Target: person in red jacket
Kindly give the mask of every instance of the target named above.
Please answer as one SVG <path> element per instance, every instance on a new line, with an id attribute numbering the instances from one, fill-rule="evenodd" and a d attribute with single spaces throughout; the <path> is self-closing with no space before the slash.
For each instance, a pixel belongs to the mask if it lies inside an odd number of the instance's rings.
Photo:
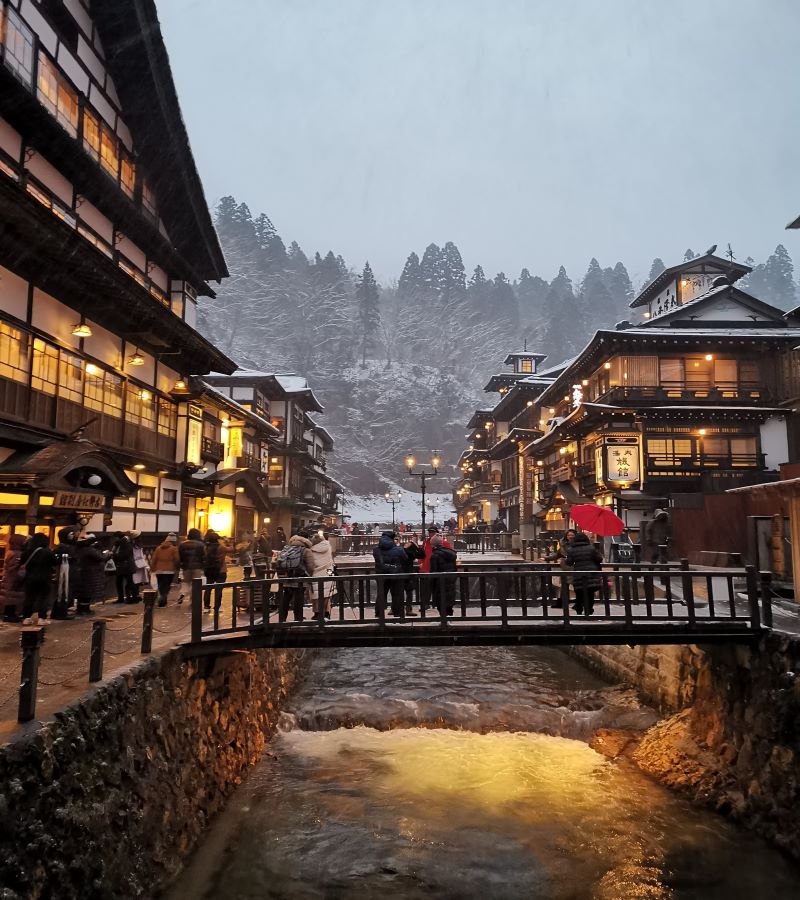
<path id="1" fill-rule="evenodd" d="M 431 559 L 433 551 L 432 539 L 440 534 L 439 527 L 432 525 L 427 528 L 427 537 L 423 544 L 422 549 L 425 557 L 420 561 L 419 569 L 420 573 L 427 574 L 431 573 Z M 422 579 L 420 587 L 420 606 L 427 609 L 430 604 L 431 592 L 430 579 Z M 449 551 L 454 548 L 442 537 L 440 545 Z"/>

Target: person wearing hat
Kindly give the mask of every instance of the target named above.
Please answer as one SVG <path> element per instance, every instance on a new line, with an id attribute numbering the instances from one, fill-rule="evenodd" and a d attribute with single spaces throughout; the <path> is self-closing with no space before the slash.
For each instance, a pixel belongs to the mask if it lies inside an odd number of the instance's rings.
<path id="1" fill-rule="evenodd" d="M 433 548 L 431 542 L 433 537 L 440 533 L 439 528 L 434 525 L 430 525 L 427 530 L 427 536 L 422 546 L 423 556 L 420 562 L 419 568 L 420 574 L 429 574 L 431 571 L 431 560 Z M 422 579 L 420 585 L 420 596 L 419 600 L 421 609 L 425 608 L 429 605 L 431 592 L 429 579 Z"/>
<path id="2" fill-rule="evenodd" d="M 91 615 L 91 603 L 104 600 L 106 592 L 106 582 L 105 567 L 109 554 L 100 550 L 97 544 L 97 537 L 93 534 L 86 534 L 82 539 L 78 540 L 76 552 L 78 574 L 75 586 L 75 593 L 77 605 L 76 615 Z"/>
<path id="3" fill-rule="evenodd" d="M 156 577 L 158 594 L 158 606 L 162 607 L 166 606 L 169 592 L 180 566 L 180 557 L 177 545 L 177 536 L 173 533 L 168 533 L 162 542 L 154 550 L 151 557 L 151 568 Z"/>

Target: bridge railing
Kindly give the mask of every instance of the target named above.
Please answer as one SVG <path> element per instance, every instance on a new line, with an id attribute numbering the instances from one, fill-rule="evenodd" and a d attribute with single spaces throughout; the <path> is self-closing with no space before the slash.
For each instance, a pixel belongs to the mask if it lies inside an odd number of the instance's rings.
<path id="1" fill-rule="evenodd" d="M 452 628 L 489 626 L 503 630 L 535 626 L 568 632 L 604 628 L 618 634 L 679 628 L 688 637 L 757 634 L 772 624 L 770 573 L 758 573 L 754 568 L 698 570 L 682 564 L 644 567 L 604 566 L 601 573 L 587 573 L 600 579 L 590 616 L 576 612 L 575 579 L 583 575 L 546 564 L 527 564 L 514 570 L 490 569 L 429 574 L 353 574 L 314 578 L 256 578 L 233 583 L 210 585 L 195 580 L 192 595 L 192 643 L 245 632 L 319 629 L 326 632 L 341 628 L 372 627 L 391 633 L 398 625 Z M 391 615 L 392 599 L 399 615 Z"/>
<path id="2" fill-rule="evenodd" d="M 507 532 L 501 532 L 493 533 L 478 533 L 444 534 L 445 539 L 460 553 L 512 552 L 512 535 Z M 373 549 L 378 543 L 380 535 L 341 535 L 336 537 L 336 556 L 371 554 Z M 418 530 L 399 534 L 400 544 L 412 538 L 420 544 L 423 539 L 422 533 Z"/>

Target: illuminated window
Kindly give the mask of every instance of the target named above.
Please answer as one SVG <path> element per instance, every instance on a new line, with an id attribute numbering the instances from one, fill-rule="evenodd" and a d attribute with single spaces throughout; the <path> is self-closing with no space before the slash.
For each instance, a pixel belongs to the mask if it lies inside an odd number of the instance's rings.
<path id="1" fill-rule="evenodd" d="M 23 332 L 5 323 L 0 323 L 0 376 L 21 383 L 26 383 L 28 376 L 28 336 Z"/>
<path id="2" fill-rule="evenodd" d="M 4 48 L 3 58 L 6 66 L 22 81 L 28 86 L 32 85 L 33 77 L 34 53 L 33 47 L 34 43 L 33 33 L 13 10 L 7 8 L 5 19 L 0 25 L 2 29 Z"/>
<path id="3" fill-rule="evenodd" d="M 177 489 L 164 488 L 162 492 L 162 497 L 163 505 L 177 505 L 178 499 L 178 494 Z"/>
<path id="4" fill-rule="evenodd" d="M 90 363 L 86 367 L 85 374 L 84 405 L 89 409 L 99 411 L 103 411 L 104 379 L 105 372 L 94 364 Z"/>
<path id="5" fill-rule="evenodd" d="M 130 198 L 134 197 L 135 190 L 136 174 L 135 164 L 132 159 L 125 151 L 120 151 L 120 184 L 123 190 Z"/>
<path id="6" fill-rule="evenodd" d="M 120 159 L 117 139 L 113 132 L 97 115 L 87 108 L 83 109 L 83 139 L 84 149 L 96 161 L 117 181 L 120 176 Z"/>
<path id="7" fill-rule="evenodd" d="M 153 486 L 140 486 L 137 493 L 137 499 L 143 503 L 155 503 L 156 499 L 156 488 Z"/>
<path id="8" fill-rule="evenodd" d="M 58 349 L 37 338 L 34 341 L 32 375 L 31 385 L 33 389 L 54 396 L 58 382 Z"/>
<path id="9" fill-rule="evenodd" d="M 528 374 L 533 372 L 533 364 L 532 359 L 522 359 L 520 365 L 520 372 Z"/>
<path id="10" fill-rule="evenodd" d="M 142 181 L 142 205 L 145 211 L 149 213 L 153 218 L 157 217 L 157 208 L 155 195 L 147 182 Z"/>
<path id="11" fill-rule="evenodd" d="M 131 423 L 155 431 L 156 404 L 151 391 L 129 382 L 127 390 L 126 405 L 126 420 Z"/>
<path id="12" fill-rule="evenodd" d="M 100 153 L 100 126 L 99 119 L 89 109 L 84 109 L 83 114 L 83 121 L 82 125 L 84 149 L 98 162 Z"/>
<path id="13" fill-rule="evenodd" d="M 101 122 L 100 137 L 100 162 L 104 169 L 116 180 L 119 175 L 120 162 L 117 141 L 112 131 Z"/>
<path id="14" fill-rule="evenodd" d="M 38 80 L 38 98 L 66 130 L 73 136 L 77 135 L 79 112 L 77 94 L 47 57 L 40 53 L 39 57 Z"/>
<path id="15" fill-rule="evenodd" d="M 158 397 L 158 433 L 174 438 L 177 432 L 177 406 L 171 401 L 167 399 Z"/>
<path id="16" fill-rule="evenodd" d="M 79 357 L 62 350 L 60 356 L 59 371 L 58 397 L 80 404 L 82 402 L 83 386 L 83 360 Z"/>
<path id="17" fill-rule="evenodd" d="M 122 418 L 123 400 L 123 380 L 121 377 L 106 371 L 104 381 L 104 411 L 106 415 L 110 415 L 116 418 Z"/>

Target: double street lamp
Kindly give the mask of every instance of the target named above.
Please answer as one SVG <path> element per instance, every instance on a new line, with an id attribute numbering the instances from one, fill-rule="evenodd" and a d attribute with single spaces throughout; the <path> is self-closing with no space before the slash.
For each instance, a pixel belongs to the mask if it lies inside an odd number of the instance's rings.
<path id="1" fill-rule="evenodd" d="M 402 496 L 402 491 L 398 490 L 395 492 L 386 492 L 384 495 L 387 502 L 391 503 L 392 507 L 392 530 L 395 531 L 395 513 L 396 505 L 399 503 Z"/>
<path id="2" fill-rule="evenodd" d="M 438 451 L 434 450 L 430 462 L 431 470 L 430 472 L 423 470 L 415 472 L 416 459 L 413 454 L 408 454 L 405 459 L 405 464 L 409 475 L 413 477 L 419 477 L 421 481 L 421 504 L 422 510 L 421 519 L 422 537 L 424 541 L 426 530 L 426 507 L 425 503 L 426 487 L 426 481 L 427 477 L 437 475 L 439 466 L 441 461 Z"/>

